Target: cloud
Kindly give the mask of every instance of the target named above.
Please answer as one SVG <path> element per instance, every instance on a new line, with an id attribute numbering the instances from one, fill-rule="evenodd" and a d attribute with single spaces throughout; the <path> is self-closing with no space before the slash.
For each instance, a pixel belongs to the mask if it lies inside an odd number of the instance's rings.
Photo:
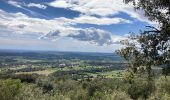
<path id="1" fill-rule="evenodd" d="M 56 18 L 54 19 L 60 21 L 60 20 L 66 23 L 73 24 L 73 25 L 78 24 L 85 24 L 100 25 L 108 25 L 117 24 L 121 24 L 128 23 L 128 24 L 132 23 L 132 21 L 125 19 L 116 17 L 112 18 L 103 17 L 99 18 L 93 16 L 81 15 L 81 16 L 73 18 L 74 19 L 64 18 L 65 17 Z"/>
<path id="2" fill-rule="evenodd" d="M 72 7 L 72 4 L 71 4 L 64 0 L 57 0 L 59 1 L 54 1 L 48 4 L 51 6 L 61 8 L 68 8 Z"/>
<path id="3" fill-rule="evenodd" d="M 38 39 L 55 39 L 59 37 L 60 37 L 60 32 L 61 34 L 60 30 L 55 30 L 57 31 L 51 31 L 45 35 L 42 36 Z"/>
<path id="4" fill-rule="evenodd" d="M 32 3 L 28 3 L 30 4 L 25 4 L 25 6 L 30 7 L 36 7 L 42 9 L 46 9 L 47 7 L 47 6 L 40 4 Z"/>
<path id="5" fill-rule="evenodd" d="M 14 1 L 11 0 L 7 2 L 9 4 L 19 8 L 22 8 L 21 3 Z"/>
<path id="6" fill-rule="evenodd" d="M 120 41 L 126 37 L 120 36 L 115 36 L 113 35 L 109 32 L 99 29 L 97 29 L 92 27 L 90 28 L 83 29 L 81 28 L 65 28 L 64 30 L 60 30 L 52 31 L 40 38 L 43 39 L 50 39 L 54 40 L 59 38 L 62 37 L 69 37 L 73 39 L 79 40 L 80 41 L 84 41 L 89 43 L 98 45 L 99 46 L 108 45 L 115 44 L 119 44 Z"/>
<path id="7" fill-rule="evenodd" d="M 7 1 L 7 3 L 15 7 L 22 9 L 30 13 L 32 15 L 37 17 L 40 16 L 44 18 L 48 18 L 48 17 L 37 12 L 28 9 L 28 8 L 25 7 L 28 7 L 28 5 L 24 3 L 18 2 L 17 1 L 12 1 L 12 0 Z M 31 6 L 38 6 L 38 4 L 34 4 L 33 2 L 32 5 L 30 6 L 31 7 Z M 43 7 L 43 5 L 41 5 Z M 34 5 L 33 4 L 34 4 Z M 40 7 L 40 6 L 39 7 Z"/>
<path id="8" fill-rule="evenodd" d="M 112 0 L 99 0 L 101 1 L 97 0 L 90 0 L 92 1 L 86 0 L 56 0 L 52 2 L 47 5 L 59 8 L 63 8 L 70 9 L 76 11 L 78 11 L 85 14 L 90 15 L 95 15 L 106 16 L 114 14 L 115 14 L 119 13 L 115 10 L 110 8 L 110 4 L 112 4 Z"/>
<path id="9" fill-rule="evenodd" d="M 34 3 L 30 3 L 28 4 L 20 2 L 10 0 L 8 1 L 7 2 L 7 3 L 14 6 L 19 8 L 23 8 L 23 6 L 28 7 L 36 7 L 42 9 L 46 9 L 48 7 L 46 5 Z"/>
<path id="10" fill-rule="evenodd" d="M 67 19 L 65 18 L 64 20 L 73 24 L 78 24 L 76 23 L 85 24 L 101 25 L 110 25 L 115 24 L 128 23 L 132 23 L 132 21 L 125 19 L 116 17 L 112 18 L 102 17 L 100 18 L 89 15 L 82 15 L 78 17 L 73 19 Z M 42 16 L 46 18 L 47 17 L 38 13 L 25 8 L 22 6 L 31 7 L 37 7 L 41 9 L 46 9 L 47 7 L 47 6 L 40 4 L 31 3 L 27 4 L 14 1 L 8 1 L 8 3 L 16 7 L 18 7 L 25 10 L 29 12 L 33 15 Z M 54 3 L 56 3 L 58 4 L 53 4 L 53 3 L 52 1 L 52 4 L 50 5 L 58 5 L 56 6 L 66 7 L 66 8 L 72 6 L 71 5 L 70 3 L 70 6 L 69 5 L 65 5 L 65 4 L 67 2 L 63 1 L 58 0 L 60 1 L 55 1 Z M 63 18 L 57 18 L 55 19 L 62 20 L 63 22 Z M 102 11 L 98 11 L 102 14 L 104 14 L 104 12 Z M 73 3 L 75 3 L 74 1 Z"/>
<path id="11" fill-rule="evenodd" d="M 43 33 L 45 34 L 51 32 L 49 31 L 57 30 L 57 29 L 61 31 L 65 32 L 65 34 L 69 34 L 67 33 L 72 32 L 73 28 L 75 29 L 76 28 L 70 26 L 74 24 L 80 23 L 84 24 L 85 23 L 101 25 L 109 25 L 115 23 L 122 23 L 123 21 L 128 22 L 130 22 L 129 21 L 121 19 L 122 18 L 116 18 L 111 20 L 106 18 L 98 18 L 86 16 L 82 16 L 77 18 L 71 19 L 66 18 L 62 17 L 49 20 L 37 18 L 32 18 L 22 13 L 9 13 L 2 10 L 0 10 L 0 25 L 6 27 L 7 27 L 15 32 L 16 30 L 17 32 L 19 31 L 23 33 L 33 32 L 38 33 Z M 68 32 L 65 31 L 65 28 L 67 28 Z M 88 19 L 89 17 L 89 20 L 85 20 Z"/>
<path id="12" fill-rule="evenodd" d="M 105 17 L 99 18 L 91 16 L 84 15 L 73 19 L 73 22 L 77 23 L 86 24 L 102 25 L 110 25 L 115 24 L 128 23 L 132 23 L 132 21 L 121 18 L 113 17 L 115 18 L 107 18 Z"/>
<path id="13" fill-rule="evenodd" d="M 87 41 L 93 44 L 96 44 L 101 46 L 105 44 L 108 45 L 112 44 L 113 43 L 112 41 L 111 34 L 105 31 L 98 29 L 93 28 L 89 28 L 87 29 L 83 29 L 79 30 L 75 33 L 69 34 L 68 37 L 73 37 L 71 38 L 76 39 L 82 41 Z"/>
<path id="14" fill-rule="evenodd" d="M 16 13 L 9 13 L 2 10 L 0 10 L 0 25 L 4 27 L 4 29 L 8 29 L 12 31 L 13 31 L 13 33 L 23 34 L 26 33 L 44 33 L 44 34 L 49 32 L 50 31 L 56 29 L 54 28 L 58 28 L 62 27 L 62 26 L 67 24 L 60 20 L 61 21 L 55 20 L 48 20 L 37 18 L 32 18 L 20 12 Z"/>
<path id="15" fill-rule="evenodd" d="M 80 20 L 73 19 L 69 19 L 62 17 L 49 20 L 36 18 L 32 18 L 20 12 L 21 13 L 9 13 L 2 10 L 0 10 L 0 25 L 2 26 L 1 29 L 2 30 L 6 31 L 6 33 L 11 34 L 13 37 L 15 33 L 17 35 L 15 36 L 23 35 L 27 36 L 27 37 L 32 35 L 33 36 L 38 38 L 41 37 L 41 39 L 46 39 L 55 40 L 61 37 L 65 37 L 75 39 L 81 41 L 87 42 L 92 44 L 101 45 L 99 46 L 105 45 L 109 45 L 117 43 L 122 37 L 118 36 L 113 36 L 111 33 L 104 30 L 93 28 L 85 28 L 85 29 L 73 27 L 72 24 L 73 24 Z M 2 33 L 0 34 L 1 36 L 2 34 Z"/>
<path id="16" fill-rule="evenodd" d="M 89 15 L 87 16 L 91 15 L 89 16 L 93 15 L 97 15 L 99 16 L 106 17 L 111 15 L 113 15 L 111 16 L 116 15 L 122 12 L 127 14 L 133 18 L 134 18 L 140 21 L 144 22 L 151 23 L 143 14 L 145 14 L 141 11 L 135 11 L 133 5 L 134 4 L 126 4 L 122 1 L 124 0 L 56 0 L 54 1 L 53 1 L 49 3 L 48 4 L 48 5 L 53 7 L 69 9 L 74 11 L 78 11 L 82 13 L 84 15 Z"/>

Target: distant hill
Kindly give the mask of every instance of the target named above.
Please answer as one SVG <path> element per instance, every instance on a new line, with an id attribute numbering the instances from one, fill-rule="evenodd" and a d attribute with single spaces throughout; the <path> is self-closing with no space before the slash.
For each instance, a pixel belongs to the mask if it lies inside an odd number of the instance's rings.
<path id="1" fill-rule="evenodd" d="M 67 60 L 73 59 L 88 60 L 101 60 L 116 61 L 116 62 L 119 61 L 124 61 L 121 58 L 121 57 L 114 53 L 102 53 L 86 52 L 63 52 L 47 51 L 37 51 L 21 50 L 0 50 L 0 56 L 19 56 L 29 58 L 44 59 L 69 59 Z"/>

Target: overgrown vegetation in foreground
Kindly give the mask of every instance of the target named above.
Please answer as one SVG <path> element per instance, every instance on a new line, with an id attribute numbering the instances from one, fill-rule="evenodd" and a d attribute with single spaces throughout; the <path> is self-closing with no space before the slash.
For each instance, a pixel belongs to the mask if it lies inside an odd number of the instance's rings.
<path id="1" fill-rule="evenodd" d="M 5 79 L 4 77 L 0 81 L 0 93 L 1 100 L 133 100 L 170 100 L 170 77 L 164 78 L 166 77 L 161 77 L 151 80 L 153 81 L 148 81 L 147 79 L 143 78 L 133 78 L 130 82 L 124 78 L 102 78 L 86 79 L 79 81 L 73 80 L 70 76 L 56 77 L 51 77 L 35 75 L 24 75 L 20 74 L 20 76 L 16 76 L 11 78 Z"/>

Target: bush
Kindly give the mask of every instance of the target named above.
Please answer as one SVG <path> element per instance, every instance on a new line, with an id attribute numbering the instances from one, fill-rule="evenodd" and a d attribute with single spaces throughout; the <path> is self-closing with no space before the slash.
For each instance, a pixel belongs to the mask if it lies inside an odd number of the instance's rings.
<path id="1" fill-rule="evenodd" d="M 131 98 L 137 100 L 135 99 L 143 98 L 141 99 L 146 99 L 151 95 L 154 90 L 155 92 L 155 86 L 153 81 L 151 81 L 140 79 L 135 79 L 133 83 L 129 86 L 127 93 L 129 94 Z"/>
<path id="2" fill-rule="evenodd" d="M 131 96 L 129 96 L 124 92 L 118 91 L 114 91 L 110 94 L 108 94 L 100 92 L 95 92 L 93 96 L 92 95 L 91 100 L 131 100 L 130 97 Z"/>
<path id="3" fill-rule="evenodd" d="M 73 80 L 68 79 L 64 81 L 60 81 L 55 84 L 55 90 L 60 93 L 62 93 L 64 95 L 68 93 L 68 92 L 73 90 L 79 87 L 79 83 L 78 82 Z"/>
<path id="4" fill-rule="evenodd" d="M 103 92 L 96 91 L 93 96 L 90 97 L 90 100 L 112 100 L 110 95 L 108 94 L 103 93 Z M 115 100 L 114 98 L 113 100 Z"/>
<path id="5" fill-rule="evenodd" d="M 111 96 L 112 99 L 110 100 L 131 100 L 129 95 L 128 95 L 124 92 L 118 91 L 114 91 Z"/>
<path id="6" fill-rule="evenodd" d="M 156 83 L 157 89 L 158 92 L 162 93 L 166 93 L 170 94 L 170 78 L 164 78 L 162 77 L 158 79 Z"/>
<path id="7" fill-rule="evenodd" d="M 18 95 L 19 95 L 21 87 L 21 81 L 19 80 L 8 79 L 6 80 L 0 80 L 0 99 L 3 100 L 15 100 Z"/>
<path id="8" fill-rule="evenodd" d="M 20 74 L 16 75 L 12 75 L 11 78 L 16 79 L 20 79 L 21 81 L 21 82 L 34 83 L 35 83 L 35 81 L 38 76 L 37 74 Z"/>
<path id="9" fill-rule="evenodd" d="M 38 77 L 38 74 L 1 74 L 0 77 L 0 79 L 9 79 L 7 78 L 15 79 L 19 79 L 22 81 L 20 82 L 34 83 L 35 83 L 36 78 Z"/>
<path id="10" fill-rule="evenodd" d="M 40 78 L 36 80 L 36 84 L 40 87 L 42 87 L 43 91 L 43 93 L 46 93 L 52 91 L 54 88 L 53 82 L 46 78 L 41 79 L 43 78 L 40 79 Z"/>
<path id="11" fill-rule="evenodd" d="M 87 100 L 87 95 L 86 90 L 84 90 L 80 88 L 77 88 L 73 90 L 68 92 L 67 97 L 68 97 L 72 100 Z"/>
<path id="12" fill-rule="evenodd" d="M 67 99 L 67 96 L 63 96 L 63 95 L 57 93 L 53 94 L 53 92 L 44 93 L 44 90 L 41 88 L 36 86 L 38 85 L 34 84 L 31 83 L 30 85 L 30 83 L 28 84 L 29 83 L 23 83 L 23 85 L 20 91 L 22 91 L 19 93 L 21 94 L 17 96 L 17 100 L 69 100 L 71 99 Z M 12 100 L 14 99 L 9 99 Z"/>
<path id="13" fill-rule="evenodd" d="M 156 81 L 156 88 L 157 88 L 155 92 L 150 96 L 149 100 L 170 100 L 170 79 L 168 78 L 164 78 L 162 77 L 157 80 Z"/>
<path id="14" fill-rule="evenodd" d="M 148 100 L 170 100 L 170 95 L 166 93 L 161 93 L 157 92 L 157 93 L 151 95 Z"/>

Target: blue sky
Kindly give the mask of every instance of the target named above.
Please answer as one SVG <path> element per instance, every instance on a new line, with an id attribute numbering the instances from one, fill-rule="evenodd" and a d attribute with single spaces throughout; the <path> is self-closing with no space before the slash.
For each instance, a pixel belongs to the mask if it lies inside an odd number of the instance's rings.
<path id="1" fill-rule="evenodd" d="M 118 42 L 127 38 L 127 34 L 130 32 L 138 33 L 140 29 L 144 29 L 146 25 L 154 24 L 152 22 L 148 21 L 146 17 L 144 17 L 142 11 L 134 11 L 132 4 L 124 4 L 122 1 L 124 0 L 0 0 L 0 49 L 15 49 L 38 50 L 66 51 L 94 52 L 113 52 L 117 49 L 122 47 Z"/>

